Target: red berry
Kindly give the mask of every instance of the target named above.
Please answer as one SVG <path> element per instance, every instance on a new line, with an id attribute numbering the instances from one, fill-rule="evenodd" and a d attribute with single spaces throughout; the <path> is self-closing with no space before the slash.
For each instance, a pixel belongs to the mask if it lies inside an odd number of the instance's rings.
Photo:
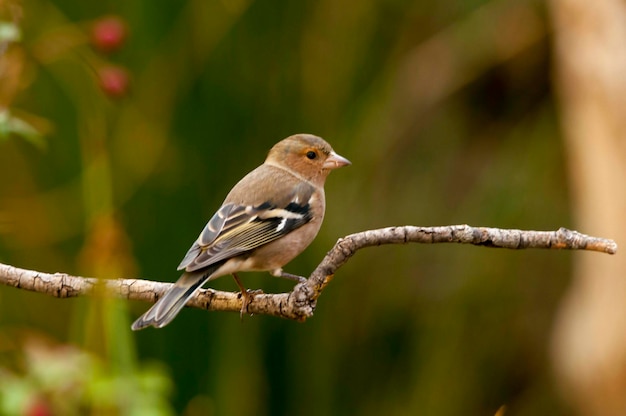
<path id="1" fill-rule="evenodd" d="M 25 416 L 52 416 L 52 411 L 50 408 L 48 403 L 44 400 L 40 398 L 35 398 L 27 407 L 24 412 Z"/>
<path id="2" fill-rule="evenodd" d="M 101 51 L 107 53 L 115 51 L 121 47 L 127 36 L 127 27 L 125 22 L 120 17 L 114 16 L 106 16 L 95 21 L 92 28 L 92 42 L 95 47 Z"/>
<path id="3" fill-rule="evenodd" d="M 99 69 L 98 73 L 100 86 L 104 93 L 113 98 L 119 98 L 124 96 L 127 94 L 129 87 L 129 75 L 125 68 L 115 66 L 110 66 Z"/>

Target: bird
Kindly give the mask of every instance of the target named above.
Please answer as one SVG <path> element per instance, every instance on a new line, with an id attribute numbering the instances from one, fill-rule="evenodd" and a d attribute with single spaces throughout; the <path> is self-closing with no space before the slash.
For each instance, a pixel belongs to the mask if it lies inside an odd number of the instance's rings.
<path id="1" fill-rule="evenodd" d="M 327 177 L 331 171 L 351 164 L 349 160 L 335 152 L 325 140 L 312 134 L 295 134 L 280 141 L 271 148 L 264 163 L 246 175 L 231 189 L 221 206 L 208 222 L 177 267 L 184 272 L 171 288 L 146 312 L 133 323 L 131 328 L 136 331 L 150 326 L 160 328 L 170 323 L 199 288 L 209 281 L 225 275 L 232 275 L 241 290 L 243 299 L 241 314 L 247 311 L 248 294 L 237 276 L 237 272 L 258 271 L 268 271 L 271 275 L 301 281 L 307 279 L 282 271 L 283 267 L 302 252 L 315 238 L 320 229 L 325 211 L 325 198 L 324 185 Z"/>

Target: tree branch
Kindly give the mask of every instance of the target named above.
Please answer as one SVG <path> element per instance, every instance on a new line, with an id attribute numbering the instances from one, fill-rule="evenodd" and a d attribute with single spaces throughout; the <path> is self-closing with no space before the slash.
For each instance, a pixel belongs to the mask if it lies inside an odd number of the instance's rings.
<path id="1" fill-rule="evenodd" d="M 529 231 L 476 227 L 457 225 L 455 226 L 429 227 L 403 226 L 364 231 L 339 239 L 306 281 L 295 286 L 292 292 L 275 294 L 255 294 L 247 309 L 250 313 L 268 315 L 303 321 L 312 316 L 315 310 L 317 300 L 336 272 L 353 255 L 362 248 L 387 244 L 420 243 L 424 244 L 445 243 L 457 243 L 499 248 L 518 249 L 532 248 L 586 250 L 615 254 L 618 245 L 612 240 L 593 237 L 563 228 L 556 231 Z M 146 301 L 154 304 L 173 284 L 136 279 L 125 279 L 107 280 L 74 276 L 61 273 L 50 274 L 22 269 L 0 263 L 0 283 L 61 298 L 91 295 L 97 293 L 124 299 Z M 211 289 L 202 289 L 188 302 L 187 306 L 214 311 L 227 311 L 240 312 L 242 305 L 241 293 L 222 292 Z"/>

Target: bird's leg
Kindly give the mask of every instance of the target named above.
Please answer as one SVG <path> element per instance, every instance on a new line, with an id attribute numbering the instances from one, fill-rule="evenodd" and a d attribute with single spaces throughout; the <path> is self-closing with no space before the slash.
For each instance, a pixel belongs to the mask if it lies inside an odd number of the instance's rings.
<path id="1" fill-rule="evenodd" d="M 292 274 L 285 272 L 281 269 L 277 269 L 270 272 L 273 276 L 278 277 L 289 279 L 300 283 L 304 283 L 308 280 L 304 277 Z"/>
<path id="2" fill-rule="evenodd" d="M 241 292 L 242 298 L 242 306 L 240 312 L 240 318 L 242 319 L 244 314 L 248 314 L 248 306 L 253 301 L 254 295 L 258 293 L 262 293 L 261 289 L 252 291 L 245 288 L 236 274 L 232 272 L 232 275 Z"/>

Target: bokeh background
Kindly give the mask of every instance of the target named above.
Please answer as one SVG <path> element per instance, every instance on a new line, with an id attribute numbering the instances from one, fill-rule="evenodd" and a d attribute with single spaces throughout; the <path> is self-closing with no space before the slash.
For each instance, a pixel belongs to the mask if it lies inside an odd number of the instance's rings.
<path id="1" fill-rule="evenodd" d="M 177 264 L 234 183 L 263 160 L 272 144 L 293 133 L 306 132 L 322 136 L 354 164 L 331 175 L 326 186 L 328 208 L 324 226 L 315 242 L 286 270 L 307 276 L 341 235 L 391 225 L 444 225 L 465 223 L 492 227 L 552 230 L 562 226 L 617 239 L 625 228 L 616 218 L 624 207 L 618 172 L 620 141 L 602 145 L 601 138 L 620 138 L 619 119 L 626 120 L 622 99 L 601 101 L 590 113 L 584 106 L 594 94 L 606 98 L 625 90 L 619 51 L 623 44 L 624 6 L 609 0 L 593 7 L 577 0 L 410 1 L 406 0 L 292 1 L 217 0 L 105 2 L 26 0 L 0 1 L 0 261 L 23 268 L 106 278 L 120 277 L 175 281 Z M 455 415 L 624 414 L 624 347 L 602 337 L 624 338 L 624 318 L 608 318 L 626 295 L 615 260 L 606 255 L 552 251 L 509 251 L 454 245 L 377 246 L 358 253 L 342 268 L 320 299 L 315 316 L 303 324 L 266 317 L 184 310 L 168 328 L 131 333 L 130 324 L 149 305 L 99 298 L 61 300 L 0 285 L 0 414 L 367 415 Z M 590 319 L 569 314 L 590 289 L 589 276 L 605 284 L 595 291 L 604 307 Z M 242 277 L 246 286 L 272 292 L 289 291 L 293 283 L 251 273 Z M 238 290 L 231 279 L 223 278 L 211 285 L 222 290 Z M 585 129 L 585 114 L 601 114 L 590 122 L 603 127 Z M 615 400 L 614 414 L 601 408 Z M 576 63 L 592 67 L 575 72 Z"/>

